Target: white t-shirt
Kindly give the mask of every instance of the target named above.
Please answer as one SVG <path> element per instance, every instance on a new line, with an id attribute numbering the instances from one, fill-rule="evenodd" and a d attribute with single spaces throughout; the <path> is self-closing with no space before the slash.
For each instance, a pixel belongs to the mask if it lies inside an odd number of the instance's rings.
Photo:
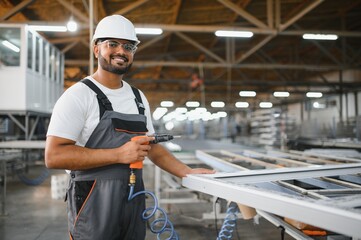
<path id="1" fill-rule="evenodd" d="M 55 105 L 53 111 L 47 133 L 47 136 L 56 136 L 76 141 L 76 145 L 85 146 L 85 145 L 93 131 L 99 122 L 99 107 L 95 92 L 86 85 L 79 82 L 66 90 L 58 100 Z M 122 87 L 118 89 L 110 89 L 100 84 L 96 80 L 89 76 L 88 78 L 99 87 L 108 98 L 112 104 L 113 110 L 117 112 L 128 114 L 138 114 L 139 112 L 135 102 L 135 97 L 130 85 L 124 81 Z M 154 134 L 154 128 L 152 123 L 149 104 L 144 94 L 140 91 L 140 93 L 145 110 L 145 115 L 147 118 L 147 124 L 148 134 Z"/>

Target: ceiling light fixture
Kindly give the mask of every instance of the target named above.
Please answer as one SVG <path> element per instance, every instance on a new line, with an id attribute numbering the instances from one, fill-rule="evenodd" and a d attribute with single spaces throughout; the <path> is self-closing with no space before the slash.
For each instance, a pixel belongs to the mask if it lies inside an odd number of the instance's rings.
<path id="1" fill-rule="evenodd" d="M 221 37 L 234 37 L 247 38 L 251 38 L 253 35 L 253 33 L 249 31 L 235 31 L 221 30 L 217 30 L 215 33 L 216 36 Z"/>
<path id="2" fill-rule="evenodd" d="M 320 92 L 307 92 L 306 95 L 307 97 L 312 98 L 320 98 L 324 95 Z"/>
<path id="3" fill-rule="evenodd" d="M 272 108 L 273 104 L 270 102 L 260 102 L 259 107 L 262 108 Z"/>
<path id="4" fill-rule="evenodd" d="M 63 26 L 47 25 L 32 25 L 28 28 L 34 31 L 49 32 L 65 32 L 67 31 L 67 27 Z"/>
<path id="5" fill-rule="evenodd" d="M 212 101 L 211 103 L 211 107 L 216 108 L 223 108 L 225 105 L 226 104 L 222 101 Z"/>
<path id="6" fill-rule="evenodd" d="M 135 30 L 137 34 L 154 35 L 159 35 L 163 33 L 163 30 L 159 28 L 135 28 Z"/>
<path id="7" fill-rule="evenodd" d="M 160 103 L 161 107 L 173 107 L 174 106 L 174 102 L 172 101 L 163 101 Z"/>
<path id="8" fill-rule="evenodd" d="M 78 27 L 78 26 L 77 22 L 75 22 L 72 16 L 71 16 L 67 24 L 67 29 L 69 32 L 73 32 L 77 31 Z"/>
<path id="9" fill-rule="evenodd" d="M 303 34 L 303 39 L 312 40 L 337 40 L 338 38 L 338 36 L 334 34 L 315 34 L 305 33 L 307 34 Z"/>
<path id="10" fill-rule="evenodd" d="M 16 46 L 16 45 L 12 43 L 7 40 L 4 40 L 3 39 L 2 44 L 11 50 L 15 52 L 20 52 L 20 48 Z"/>
<path id="11" fill-rule="evenodd" d="M 236 102 L 235 104 L 236 108 L 248 108 L 249 107 L 249 103 L 247 102 Z"/>
<path id="12" fill-rule="evenodd" d="M 273 93 L 273 96 L 276 97 L 289 97 L 290 96 L 289 92 L 283 91 L 285 92 L 279 91 L 277 91 Z"/>
<path id="13" fill-rule="evenodd" d="M 241 97 L 255 97 L 256 96 L 256 92 L 254 91 L 240 91 L 239 94 Z"/>
<path id="14" fill-rule="evenodd" d="M 200 103 L 196 101 L 188 101 L 187 103 L 186 101 L 186 106 L 189 107 L 199 107 L 200 105 Z"/>

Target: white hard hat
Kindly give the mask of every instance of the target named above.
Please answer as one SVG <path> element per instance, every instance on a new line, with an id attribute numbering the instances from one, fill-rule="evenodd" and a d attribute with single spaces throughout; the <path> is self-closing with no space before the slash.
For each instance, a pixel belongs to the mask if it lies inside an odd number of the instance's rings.
<path id="1" fill-rule="evenodd" d="M 137 37 L 136 34 L 134 26 L 128 19 L 120 15 L 112 15 L 104 18 L 99 22 L 95 30 L 95 32 L 93 36 L 92 41 L 93 43 L 96 39 L 103 38 L 112 38 L 123 39 L 133 41 L 137 44 L 141 43 L 140 42 Z"/>

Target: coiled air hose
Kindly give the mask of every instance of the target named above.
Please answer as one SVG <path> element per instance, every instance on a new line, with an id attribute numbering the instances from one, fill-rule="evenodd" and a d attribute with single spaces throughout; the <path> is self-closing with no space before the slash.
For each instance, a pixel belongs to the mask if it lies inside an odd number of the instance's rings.
<path id="1" fill-rule="evenodd" d="M 239 212 L 237 204 L 231 202 L 226 212 L 226 216 L 223 223 L 220 231 L 218 235 L 217 240 L 232 239 L 232 235 L 237 221 L 237 213 Z"/>
<path id="2" fill-rule="evenodd" d="M 46 168 L 44 168 L 38 177 L 32 179 L 28 177 L 21 171 L 17 171 L 16 173 L 19 179 L 25 184 L 31 186 L 36 186 L 41 184 L 46 180 L 49 175 L 49 170 Z"/>
<path id="3" fill-rule="evenodd" d="M 154 216 L 157 211 L 159 211 L 162 213 L 163 217 L 155 219 L 155 220 L 150 223 L 150 229 L 152 233 L 157 234 L 157 239 L 160 240 L 161 235 L 165 233 L 169 233 L 169 238 L 168 236 L 167 240 L 178 240 L 179 238 L 177 234 L 174 229 L 173 225 L 169 219 L 168 218 L 167 214 L 164 209 L 160 208 L 158 204 L 158 200 L 154 193 L 151 192 L 146 190 L 137 192 L 138 193 L 134 193 L 134 185 L 130 185 L 130 190 L 128 198 L 129 201 L 142 194 L 147 194 L 151 196 L 153 198 L 154 202 L 154 206 L 145 209 L 142 214 L 142 219 L 146 221 L 147 221 Z M 157 224 L 161 224 L 161 227 L 157 227 Z"/>

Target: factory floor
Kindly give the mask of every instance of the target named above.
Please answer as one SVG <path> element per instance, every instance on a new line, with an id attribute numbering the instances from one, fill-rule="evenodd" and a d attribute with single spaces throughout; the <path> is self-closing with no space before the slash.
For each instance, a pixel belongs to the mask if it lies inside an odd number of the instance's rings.
<path id="1" fill-rule="evenodd" d="M 37 186 L 28 186 L 20 181 L 15 176 L 9 178 L 7 189 L 6 208 L 7 215 L 0 217 L 0 239 L 5 240 L 64 240 L 69 239 L 67 233 L 66 206 L 63 200 L 55 200 L 51 198 L 51 188 L 50 177 L 47 178 L 45 182 Z M 212 203 L 193 203 L 191 204 L 175 204 L 163 206 L 167 211 L 172 222 L 180 238 L 186 240 L 205 240 L 216 239 L 216 229 L 214 220 L 201 220 L 202 214 L 212 211 Z M 237 233 L 234 232 L 233 239 L 251 240 L 272 239 L 281 239 L 281 231 L 264 219 L 260 219 L 259 224 L 255 224 L 252 220 L 241 220 L 237 221 Z M 146 240 L 157 239 L 155 235 L 148 231 Z M 219 219 L 217 223 L 218 231 L 223 221 Z M 52 174 L 60 174 L 56 171 L 52 171 Z M 285 239 L 292 239 L 286 234 Z"/>

